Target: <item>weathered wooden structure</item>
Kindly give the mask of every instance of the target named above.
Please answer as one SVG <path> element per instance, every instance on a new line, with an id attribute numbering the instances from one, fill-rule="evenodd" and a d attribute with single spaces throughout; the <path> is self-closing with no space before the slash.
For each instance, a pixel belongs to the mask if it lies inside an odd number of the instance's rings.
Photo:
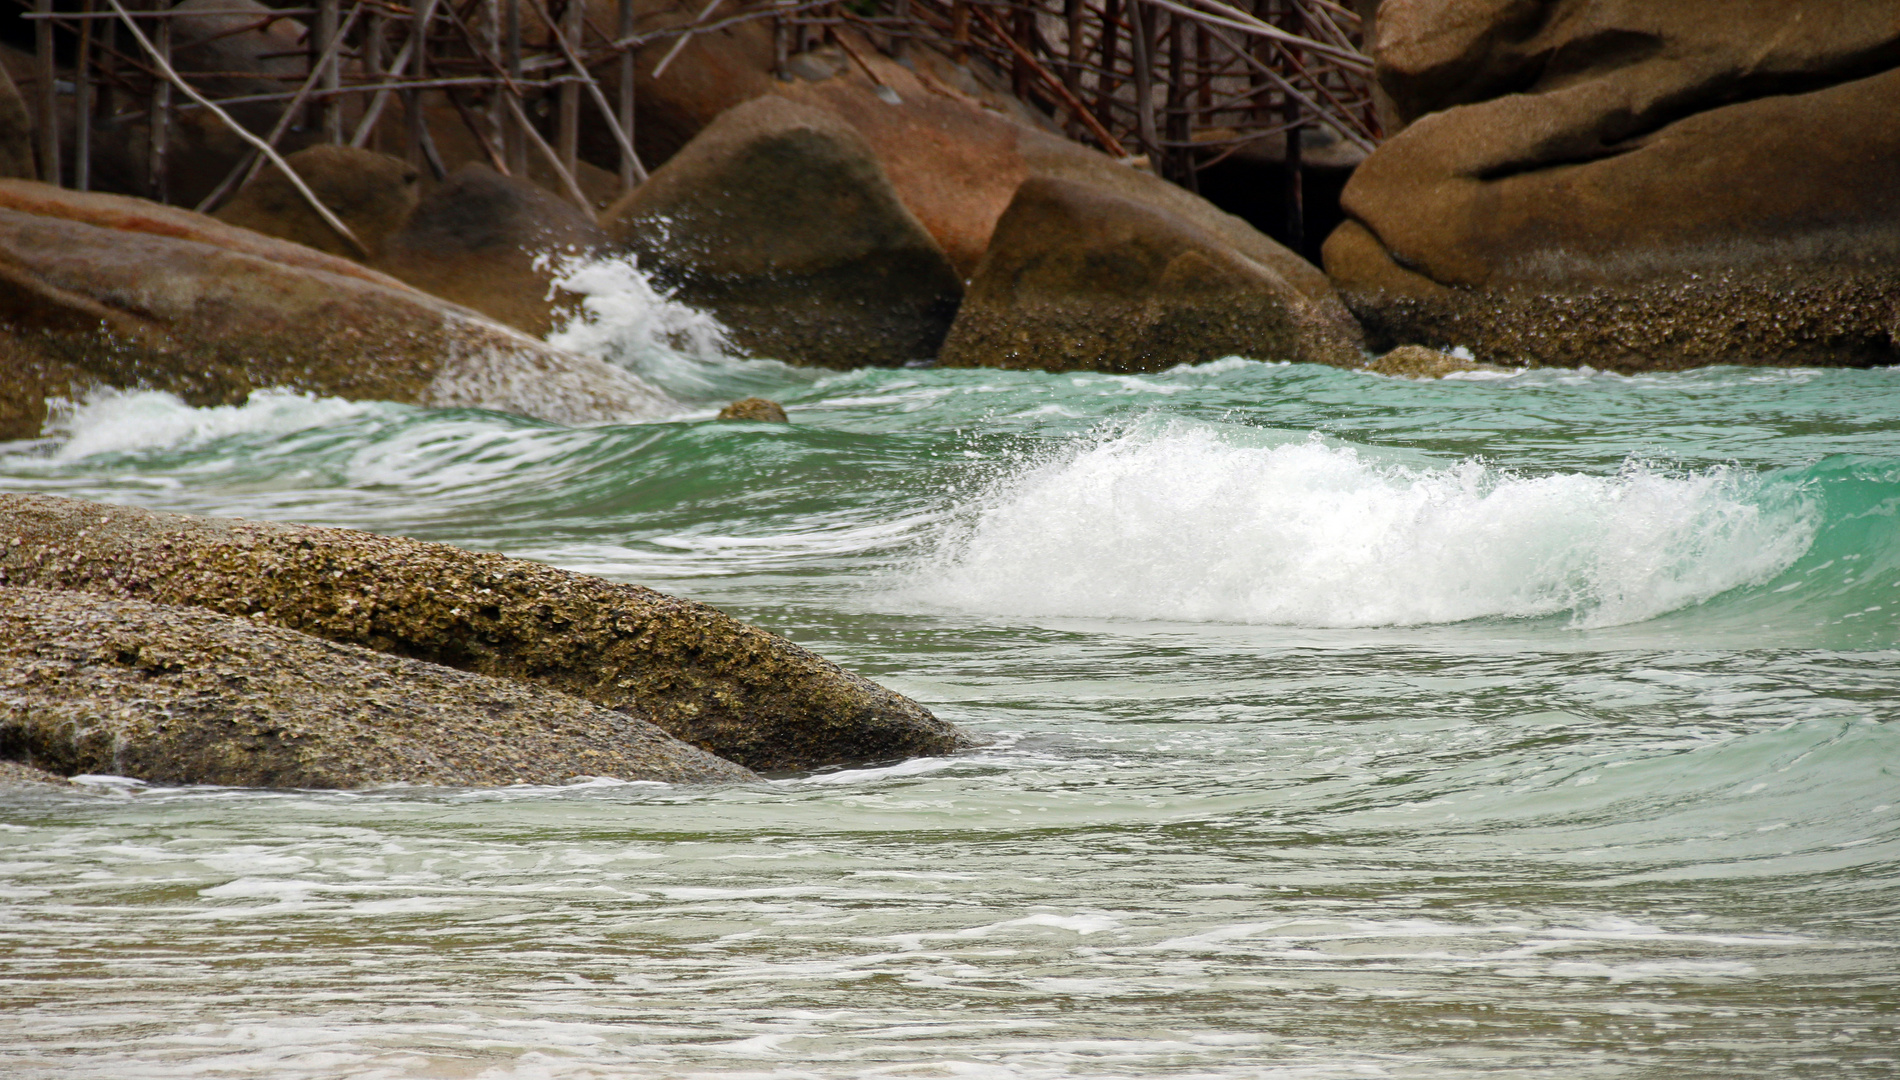
<path id="1" fill-rule="evenodd" d="M 588 205 L 576 177 L 582 124 L 599 125 L 612 137 L 620 183 L 630 189 L 646 176 L 634 144 L 636 61 L 662 75 L 688 38 L 752 21 L 770 20 L 781 70 L 800 52 L 835 43 L 876 83 L 864 51 L 873 48 L 900 62 L 927 48 L 962 63 L 983 65 L 1073 137 L 1191 186 L 1201 168 L 1273 139 L 1297 168 L 1302 140 L 1284 136 L 1316 127 L 1367 150 L 1380 138 L 1357 15 L 1332 0 L 715 0 L 673 24 L 636 33 L 636 0 L 324 0 L 268 10 L 204 0 L 177 10 L 163 0 L 18 0 L 36 28 L 38 75 L 20 89 L 36 99 L 37 115 L 64 119 L 39 126 L 37 153 L 43 179 L 84 189 L 94 185 L 94 125 L 103 118 L 145 124 L 147 194 L 167 201 L 174 126 L 186 111 L 208 111 L 248 144 L 250 151 L 197 205 L 213 207 L 279 151 L 287 136 L 403 152 L 418 166 L 444 171 L 418 101 L 425 93 L 455 109 L 494 168 L 519 175 L 536 158 L 578 204 Z M 199 22 L 194 42 L 290 24 L 302 60 L 268 86 L 229 93 L 229 75 L 186 63 L 175 38 L 180 19 L 225 19 L 209 36 Z"/>

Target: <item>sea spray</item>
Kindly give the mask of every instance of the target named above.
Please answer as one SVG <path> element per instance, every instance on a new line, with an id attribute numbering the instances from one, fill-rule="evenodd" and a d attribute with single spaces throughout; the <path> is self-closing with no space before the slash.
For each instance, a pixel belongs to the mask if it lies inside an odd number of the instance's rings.
<path id="1" fill-rule="evenodd" d="M 755 381 L 760 389 L 783 383 L 794 369 L 772 361 L 750 361 L 731 355 L 726 330 L 714 316 L 678 300 L 671 291 L 658 286 L 632 255 L 574 257 L 549 264 L 556 274 L 553 287 L 581 297 L 578 311 L 546 338 L 550 346 L 599 358 L 637 374 L 683 399 L 711 400 L 746 388 Z M 749 380 L 748 368 L 757 372 Z"/>
<path id="2" fill-rule="evenodd" d="M 911 575 L 907 591 L 936 606 L 1008 616 L 1065 616 L 1349 627 L 1567 615 L 1580 626 L 1608 626 L 1641 621 L 1774 576 L 1801 556 L 1815 536 L 1814 513 L 1799 497 L 1765 507 L 1754 475 L 1725 467 L 1676 474 L 1633 462 L 1611 476 L 1568 473 L 1532 477 L 1470 459 L 1438 467 L 1384 461 L 1367 449 L 1309 437 L 1264 444 L 1223 426 L 1159 420 L 1096 436 L 1000 478 L 960 506 L 954 525 Z"/>

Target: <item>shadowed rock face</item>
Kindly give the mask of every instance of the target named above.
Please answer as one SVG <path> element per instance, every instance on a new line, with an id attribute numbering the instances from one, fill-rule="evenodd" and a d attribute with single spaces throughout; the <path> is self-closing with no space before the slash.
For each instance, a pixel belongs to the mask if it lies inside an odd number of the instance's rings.
<path id="1" fill-rule="evenodd" d="M 571 424 L 652 415 L 671 406 L 666 397 L 627 373 L 598 360 L 560 352 L 464 308 L 439 300 L 358 264 L 195 214 L 128 197 L 67 192 L 30 181 L 0 180 L 0 360 L 0 438 L 37 435 L 48 396 L 72 397 L 95 385 L 165 390 L 199 406 L 242 402 L 253 388 L 285 387 L 347 398 L 493 408 Z"/>
<path id="2" fill-rule="evenodd" d="M 1641 369 L 1720 363 L 1882 364 L 1900 360 L 1892 339 L 1900 314 L 1900 127 L 1900 7 L 1884 0 L 1741 0 L 1660 4 L 1628 0 L 1413 0 L 1380 7 L 1376 45 L 1380 83 L 1406 127 L 1366 159 L 1344 192 L 1348 220 L 1326 244 L 1326 266 L 1378 348 L 1405 342 L 1468 346 L 1486 360 Z"/>
<path id="3" fill-rule="evenodd" d="M 1238 355 L 1264 360 L 1310 361 L 1357 367 L 1363 361 L 1354 338 L 1303 293 L 1272 270 L 1245 257 L 1216 235 L 1168 211 L 1084 185 L 1058 180 L 1034 179 L 1024 182 L 998 226 L 939 360 L 943 365 L 1142 372 Z"/>
<path id="4" fill-rule="evenodd" d="M 497 173 L 483 164 L 464 164 L 424 197 L 401 230 L 389 238 L 376 267 L 430 294 L 470 307 L 529 334 L 545 335 L 563 321 L 575 298 L 552 288 L 555 268 L 544 256 L 576 256 L 605 245 L 606 232 L 572 206 L 533 183 Z"/>
<path id="5" fill-rule="evenodd" d="M 790 642 L 695 602 L 496 555 L 352 531 L 172 515 L 41 496 L 0 496 L 0 555 L 4 583 L 200 607 L 264 621 L 327 639 L 487 675 L 533 683 L 648 718 L 677 737 L 756 770 L 789 770 L 945 753 L 970 743 L 967 736 L 919 706 Z"/>
<path id="6" fill-rule="evenodd" d="M 962 287 L 942 250 L 898 198 L 872 151 L 849 125 L 821 110 L 766 96 L 727 111 L 606 215 L 616 246 L 633 253 L 689 303 L 709 309 L 729 328 L 733 344 L 754 355 L 825 367 L 888 366 L 935 357 L 956 310 Z"/>
<path id="7" fill-rule="evenodd" d="M 381 253 L 389 237 L 403 227 L 417 206 L 419 172 L 401 159 L 363 149 L 324 144 L 288 155 L 285 160 L 315 195 L 346 224 L 372 257 Z M 321 218 L 275 165 L 266 166 L 213 215 L 220 221 L 345 258 L 358 259 L 362 255 Z"/>
<path id="8" fill-rule="evenodd" d="M 343 788 L 398 782 L 445 785 L 549 784 L 585 775 L 672 782 L 742 782 L 756 778 L 748 770 L 674 739 L 644 720 L 529 684 L 480 676 L 326 641 L 249 619 L 83 593 L 0 587 L 0 754 L 58 774 L 107 773 L 153 781 L 272 787 Z"/>

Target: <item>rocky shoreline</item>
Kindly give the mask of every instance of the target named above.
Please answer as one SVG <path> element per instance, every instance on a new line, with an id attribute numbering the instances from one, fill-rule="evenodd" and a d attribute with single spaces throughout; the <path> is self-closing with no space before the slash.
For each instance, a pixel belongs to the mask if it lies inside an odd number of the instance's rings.
<path id="1" fill-rule="evenodd" d="M 52 497 L 0 495 L 0 598 L 8 651 L 0 681 L 0 756 L 66 772 L 110 770 L 146 780 L 351 787 L 367 783 L 553 782 L 576 775 L 740 781 L 754 775 L 949 753 L 975 741 L 919 705 L 779 637 L 691 601 L 520 560 L 355 531 L 167 514 Z"/>

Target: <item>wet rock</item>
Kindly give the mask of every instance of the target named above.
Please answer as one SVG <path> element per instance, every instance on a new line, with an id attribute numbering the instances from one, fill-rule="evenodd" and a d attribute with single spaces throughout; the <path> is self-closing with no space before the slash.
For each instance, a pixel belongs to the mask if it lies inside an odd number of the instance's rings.
<path id="1" fill-rule="evenodd" d="M 0 418 L 9 417 L 16 438 L 35 434 L 47 395 L 75 397 L 94 385 L 169 390 L 195 406 L 238 403 L 256 388 L 286 387 L 348 398 L 491 408 L 572 423 L 652 415 L 672 405 L 661 393 L 612 365 L 560 351 L 354 263 L 184 211 L 122 196 L 74 193 L 26 181 L 0 179 L 0 359 Z"/>
<path id="2" fill-rule="evenodd" d="M 1327 240 L 1325 265 L 1376 344 L 1464 345 L 1484 360 L 1642 370 L 1718 363 L 1864 365 L 1900 361 L 1891 332 L 1900 289 L 1900 130 L 1888 121 L 1900 107 L 1900 10 L 1879 0 L 1787 4 L 1756 0 L 1724 5 L 1718 18 L 1704 5 L 1560 0 L 1538 5 L 1439 1 L 1382 7 L 1376 37 L 1377 76 L 1404 128 L 1369 157 L 1344 190 L 1347 221 Z"/>
<path id="3" fill-rule="evenodd" d="M 269 787 L 346 788 L 399 782 L 443 785 L 552 784 L 583 776 L 674 782 L 741 782 L 756 778 L 749 771 L 666 735 L 630 710 L 613 711 L 527 683 L 495 679 L 319 639 L 252 619 L 82 593 L 0 587 L 0 754 L 58 774 L 105 773 L 152 781 Z"/>
<path id="4" fill-rule="evenodd" d="M 286 156 L 287 163 L 326 207 L 337 215 L 365 247 L 372 258 L 382 253 L 389 237 L 403 228 L 418 205 L 418 172 L 406 162 L 390 156 L 345 146 L 319 145 Z M 275 165 L 264 168 L 214 215 L 220 221 L 346 258 L 361 259 L 362 254 L 323 220 Z"/>
<path id="5" fill-rule="evenodd" d="M 1356 367 L 1364 362 L 1356 343 L 1304 294 L 1272 269 L 1244 257 L 1220 238 L 1165 210 L 1068 180 L 1026 180 L 1000 222 L 940 358 L 941 365 L 1143 372 L 1237 355 L 1264 360 L 1309 361 Z"/>
<path id="6" fill-rule="evenodd" d="M 1438 379 L 1450 374 L 1479 371 L 1504 373 L 1510 370 L 1496 365 L 1485 364 L 1422 346 L 1406 345 L 1390 351 L 1369 363 L 1364 370 L 1377 374 L 1414 379 Z"/>
<path id="7" fill-rule="evenodd" d="M 789 422 L 787 414 L 781 405 L 770 400 L 757 397 L 749 397 L 730 403 L 718 413 L 717 419 L 785 423 Z"/>
<path id="8" fill-rule="evenodd" d="M 756 770 L 785 770 L 945 753 L 967 744 L 967 737 L 920 706 L 783 639 L 694 602 L 519 560 L 354 531 L 171 515 L 50 497 L 0 495 L 0 534 L 15 539 L 0 548 L 5 583 L 194 606 L 271 623 L 323 638 L 491 676 L 528 682 L 648 718 L 677 737 Z"/>
<path id="9" fill-rule="evenodd" d="M 554 291 L 555 261 L 592 251 L 606 244 L 606 232 L 573 206 L 534 183 L 500 175 L 483 164 L 464 164 L 420 201 L 402 231 L 391 237 L 376 267 L 429 293 L 476 310 L 527 333 L 542 337 L 564 321 L 572 300 Z"/>
<path id="10" fill-rule="evenodd" d="M 746 352 L 793 363 L 842 368 L 906 363 L 935 356 L 956 310 L 962 287 L 941 249 L 899 200 L 875 158 L 854 130 L 826 112 L 762 97 L 726 112 L 606 216 L 617 246 L 634 254 L 685 301 L 712 311 L 729 330 L 732 343 Z"/>
<path id="11" fill-rule="evenodd" d="M 0 66 L 0 177 L 32 179 L 38 176 L 33 141 L 33 121 L 31 113 L 4 66 Z"/>
<path id="12" fill-rule="evenodd" d="M 70 786 L 64 777 L 17 761 L 0 760 L 0 791 L 11 789 L 42 789 L 54 786 Z"/>

